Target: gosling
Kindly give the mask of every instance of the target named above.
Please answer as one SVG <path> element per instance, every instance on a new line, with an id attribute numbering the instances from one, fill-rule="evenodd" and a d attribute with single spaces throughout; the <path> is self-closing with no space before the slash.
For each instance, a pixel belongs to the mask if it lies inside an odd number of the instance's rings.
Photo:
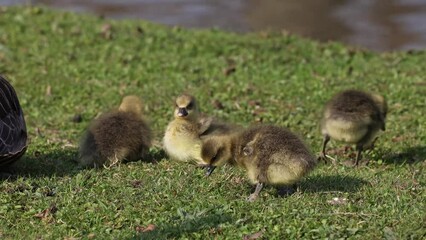
<path id="1" fill-rule="evenodd" d="M 200 162 L 201 159 L 200 154 L 200 147 L 201 143 L 200 136 L 209 126 L 212 120 L 208 119 L 202 119 L 195 99 L 193 96 L 186 94 L 182 94 L 176 98 L 174 114 L 174 119 L 168 125 L 163 140 L 164 149 L 170 157 L 176 160 L 184 162 Z"/>
<path id="2" fill-rule="evenodd" d="M 79 155 L 79 162 L 82 167 L 99 167 L 103 166 L 107 168 L 122 163 L 124 160 L 129 161 L 134 161 L 146 157 L 151 145 L 152 134 L 150 129 L 142 114 L 143 105 L 140 99 L 135 96 L 125 96 L 121 104 L 118 109 L 104 114 L 92 121 L 88 129 L 82 139 L 80 144 Z"/>
<path id="3" fill-rule="evenodd" d="M 317 160 L 312 154 L 302 140 L 287 129 L 279 127 L 267 125 L 259 125 L 234 134 L 218 136 L 214 136 L 205 140 L 202 147 L 202 157 L 206 164 L 207 170 L 207 175 L 211 174 L 217 166 L 220 166 L 226 163 L 235 164 L 245 169 L 249 179 L 256 187 L 254 192 L 248 197 L 248 201 L 255 201 L 259 194 L 265 184 L 274 186 L 281 190 L 286 190 L 291 187 L 315 167 Z"/>
<path id="4" fill-rule="evenodd" d="M 200 113 L 196 100 L 193 96 L 187 94 L 183 94 L 178 96 L 175 102 L 174 119 L 168 125 L 163 140 L 164 148 L 169 157 L 178 161 L 195 163 L 199 165 L 203 163 L 200 152 L 201 152 L 201 144 L 202 138 L 213 135 L 225 134 L 232 131 L 237 126 L 235 126 L 218 121 L 210 117 L 205 116 Z"/>
<path id="5" fill-rule="evenodd" d="M 326 105 L 321 125 L 321 132 L 323 136 L 323 143 L 321 157 L 325 162 L 327 158 L 326 151 L 326 144 L 332 139 L 349 143 L 355 144 L 357 152 L 354 166 L 357 166 L 362 156 L 361 154 L 364 149 L 372 148 L 380 130 L 385 130 L 385 122 L 387 111 L 387 104 L 383 96 L 372 94 L 357 90 L 346 90 L 335 95 Z"/>

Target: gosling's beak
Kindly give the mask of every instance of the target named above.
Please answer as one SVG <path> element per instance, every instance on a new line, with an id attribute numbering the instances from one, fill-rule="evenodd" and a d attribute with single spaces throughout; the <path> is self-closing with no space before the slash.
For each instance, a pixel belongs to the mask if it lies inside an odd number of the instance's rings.
<path id="1" fill-rule="evenodd" d="M 188 115 L 188 113 L 186 109 L 187 108 L 179 108 L 178 111 L 177 115 L 180 117 L 184 117 Z"/>
<path id="2" fill-rule="evenodd" d="M 206 176 L 210 176 L 213 172 L 215 170 L 216 166 L 208 165 L 210 166 L 206 166 Z"/>

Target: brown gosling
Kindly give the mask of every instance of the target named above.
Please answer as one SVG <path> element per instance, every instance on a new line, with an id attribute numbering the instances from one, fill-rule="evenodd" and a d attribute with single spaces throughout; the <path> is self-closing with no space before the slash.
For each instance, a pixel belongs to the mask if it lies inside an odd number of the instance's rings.
<path id="1" fill-rule="evenodd" d="M 192 162 L 198 164 L 202 164 L 203 162 L 201 158 L 201 139 L 207 136 L 227 133 L 227 132 L 232 131 L 233 127 L 225 123 L 220 122 L 210 117 L 205 116 L 200 113 L 196 100 L 193 96 L 186 94 L 182 94 L 176 98 L 174 113 L 174 118 L 167 126 L 163 140 L 164 148 L 170 158 L 184 162 Z"/>
<path id="2" fill-rule="evenodd" d="M 356 167 L 362 157 L 361 154 L 364 149 L 372 148 L 377 137 L 379 130 L 385 130 L 385 120 L 387 112 L 387 104 L 385 100 L 382 96 L 376 94 L 372 94 L 357 90 L 346 90 L 335 95 L 326 105 L 321 125 L 321 132 L 323 136 L 323 144 L 321 157 L 325 162 L 327 158 L 326 151 L 326 144 L 332 139 L 349 143 L 355 144 L 357 152 L 354 164 Z"/>
<path id="3" fill-rule="evenodd" d="M 81 141 L 79 152 L 79 162 L 81 166 L 88 167 L 109 167 L 123 162 L 124 160 L 129 161 L 135 161 L 146 156 L 151 145 L 152 134 L 150 129 L 142 114 L 143 105 L 139 97 L 133 96 L 125 96 L 118 109 L 104 114 L 93 120 Z"/>
<path id="4" fill-rule="evenodd" d="M 256 187 L 254 192 L 248 197 L 248 201 L 252 201 L 256 200 L 260 192 L 265 184 L 274 186 L 281 190 L 285 189 L 292 186 L 313 169 L 317 161 L 303 141 L 287 129 L 275 126 L 265 125 L 259 125 L 248 129 L 238 133 L 228 135 L 214 136 L 205 140 L 202 147 L 202 156 L 207 166 L 207 175 L 210 175 L 216 167 L 226 163 L 235 164 L 245 169 L 249 179 Z"/>

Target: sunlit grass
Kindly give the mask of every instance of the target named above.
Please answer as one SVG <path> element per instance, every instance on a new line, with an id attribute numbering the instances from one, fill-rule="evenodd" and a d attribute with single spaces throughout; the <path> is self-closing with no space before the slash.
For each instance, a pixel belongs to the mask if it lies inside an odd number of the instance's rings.
<path id="1" fill-rule="evenodd" d="M 426 81 L 426 55 L 425 51 L 377 54 L 347 47 L 337 43 L 322 44 L 283 33 L 268 32 L 240 35 L 213 30 L 199 31 L 171 28 L 140 21 L 117 21 L 38 8 L 0 8 L 0 73 L 6 75 L 17 91 L 27 120 L 30 142 L 27 154 L 13 167 L 17 178 L 3 181 L 0 186 L 0 239 L 56 239 L 67 238 L 126 239 L 130 238 L 151 239 L 171 238 L 202 239 L 240 239 L 247 236 L 269 239 L 325 238 L 396 239 L 420 239 L 425 237 L 426 177 L 424 172 L 426 156 Z M 136 94 L 146 102 L 145 110 L 155 134 L 158 147 L 167 122 L 172 118 L 173 98 L 182 92 L 189 92 L 196 96 L 204 112 L 222 119 L 246 126 L 259 121 L 288 127 L 302 136 L 315 152 L 319 152 L 321 141 L 318 125 L 324 103 L 336 92 L 348 88 L 357 88 L 382 93 L 388 100 L 390 110 L 387 121 L 387 128 L 368 157 L 371 165 L 355 168 L 338 165 L 321 165 L 300 183 L 298 192 L 287 198 L 278 197 L 273 188 L 265 188 L 258 202 L 250 203 L 244 200 L 252 190 L 242 170 L 224 166 L 207 179 L 197 167 L 169 161 L 159 148 L 151 149 L 151 158 L 105 170 L 80 170 L 75 163 L 78 141 L 89 121 L 101 112 L 116 106 L 124 94 Z M 334 142 L 329 145 L 336 152 L 333 156 L 341 163 L 351 158 L 351 152 L 338 151 L 344 145 Z M 75 115 L 82 115 L 82 122 L 71 121 Z"/>

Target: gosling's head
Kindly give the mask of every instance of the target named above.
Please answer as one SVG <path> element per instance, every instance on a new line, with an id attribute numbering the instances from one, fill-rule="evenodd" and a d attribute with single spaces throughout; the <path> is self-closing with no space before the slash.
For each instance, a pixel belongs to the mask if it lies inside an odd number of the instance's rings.
<path id="1" fill-rule="evenodd" d="M 131 112 L 139 115 L 142 114 L 143 105 L 141 99 L 138 97 L 133 95 L 129 95 L 124 97 L 119 107 L 119 111 L 127 112 Z"/>
<path id="2" fill-rule="evenodd" d="M 174 114 L 175 118 L 182 119 L 190 119 L 196 117 L 198 113 L 198 109 L 195 98 L 192 96 L 187 94 L 183 94 L 179 96 L 178 96 L 175 102 L 175 110 Z"/>
<path id="3" fill-rule="evenodd" d="M 376 103 L 380 110 L 381 113 L 385 118 L 388 110 L 388 108 L 387 103 L 384 97 L 378 94 L 372 94 L 373 101 Z"/>
<path id="4" fill-rule="evenodd" d="M 380 115 L 382 122 L 382 130 L 385 130 L 385 121 L 388 109 L 387 103 L 384 97 L 378 94 L 371 94 L 372 97 L 374 102 L 375 102 L 378 107 L 380 111 Z"/>
<path id="5" fill-rule="evenodd" d="M 217 166 L 221 166 L 225 164 L 231 160 L 233 156 L 232 155 L 232 144 L 230 139 L 225 139 L 225 137 L 211 137 L 203 141 L 201 152 L 201 157 L 205 163 L 206 169 L 206 175 L 209 176 L 214 170 Z"/>

